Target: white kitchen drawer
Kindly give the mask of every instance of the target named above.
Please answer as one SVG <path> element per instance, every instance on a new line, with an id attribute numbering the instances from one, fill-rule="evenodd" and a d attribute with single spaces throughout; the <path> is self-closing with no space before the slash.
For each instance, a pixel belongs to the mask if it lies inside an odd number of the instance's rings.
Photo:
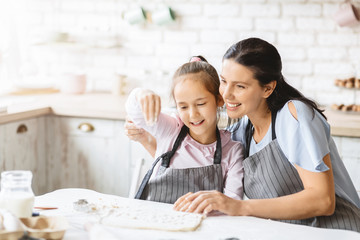
<path id="1" fill-rule="evenodd" d="M 101 119 L 70 117 L 48 116 L 46 122 L 48 131 L 46 132 L 47 145 L 48 172 L 51 177 L 48 182 L 49 191 L 61 188 L 85 188 L 94 190 L 99 192 L 113 194 L 121 196 L 127 196 L 129 185 L 129 154 L 129 141 L 124 132 L 124 121 L 118 120 Z M 87 132 L 79 130 L 79 126 L 83 123 L 87 123 L 92 125 L 95 130 Z"/>
<path id="2" fill-rule="evenodd" d="M 65 117 L 58 117 L 59 125 L 62 131 L 61 132 L 65 133 L 70 136 L 82 136 L 87 137 L 85 136 L 98 137 L 112 137 L 120 133 L 116 133 L 115 129 L 115 121 L 97 119 L 81 118 Z"/>

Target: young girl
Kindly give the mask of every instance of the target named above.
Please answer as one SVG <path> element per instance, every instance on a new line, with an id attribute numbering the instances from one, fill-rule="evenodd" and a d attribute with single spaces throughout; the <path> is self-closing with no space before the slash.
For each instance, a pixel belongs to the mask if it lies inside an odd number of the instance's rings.
<path id="1" fill-rule="evenodd" d="M 173 203 L 184 194 L 201 190 L 217 190 L 234 199 L 242 199 L 243 195 L 242 181 L 243 177 L 243 149 L 240 143 L 232 141 L 230 133 L 217 128 L 217 107 L 222 106 L 223 102 L 219 92 L 219 78 L 215 68 L 206 62 L 202 57 L 192 57 L 192 61 L 181 66 L 174 74 L 171 93 L 175 101 L 179 117 L 172 117 L 160 112 L 161 108 L 160 97 L 150 90 L 136 89 L 131 92 L 126 103 L 126 111 L 133 122 L 139 127 L 143 128 L 155 137 L 157 142 L 156 159 L 143 181 L 135 198 L 168 203 Z"/>

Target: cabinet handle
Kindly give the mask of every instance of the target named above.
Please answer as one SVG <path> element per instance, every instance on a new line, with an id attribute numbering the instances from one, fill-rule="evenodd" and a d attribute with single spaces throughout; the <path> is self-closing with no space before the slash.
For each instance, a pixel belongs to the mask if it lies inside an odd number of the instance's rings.
<path id="1" fill-rule="evenodd" d="M 28 129 L 26 125 L 22 124 L 20 124 L 17 129 L 17 133 L 19 134 L 24 133 L 26 133 Z"/>
<path id="2" fill-rule="evenodd" d="M 93 125 L 89 123 L 81 123 L 78 127 L 78 129 L 82 131 L 83 132 L 93 132 L 95 129 Z"/>

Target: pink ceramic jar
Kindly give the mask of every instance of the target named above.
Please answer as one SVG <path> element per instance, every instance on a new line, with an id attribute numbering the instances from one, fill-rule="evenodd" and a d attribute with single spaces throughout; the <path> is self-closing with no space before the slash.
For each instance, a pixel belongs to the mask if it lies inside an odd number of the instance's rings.
<path id="1" fill-rule="evenodd" d="M 86 75 L 84 74 L 80 74 L 71 73 L 67 74 L 64 74 L 61 80 L 61 91 L 62 93 L 73 94 L 81 94 L 85 92 L 86 88 Z"/>

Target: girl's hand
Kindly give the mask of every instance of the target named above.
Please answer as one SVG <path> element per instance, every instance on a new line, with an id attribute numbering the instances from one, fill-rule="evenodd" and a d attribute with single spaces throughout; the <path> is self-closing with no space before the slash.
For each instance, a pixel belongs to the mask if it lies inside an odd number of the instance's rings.
<path id="1" fill-rule="evenodd" d="M 156 149 L 156 139 L 149 133 L 143 129 L 142 128 L 138 128 L 127 116 L 126 119 L 124 126 L 126 136 L 130 139 L 134 141 L 136 141 L 143 145 L 143 146 L 149 153 L 152 157 L 155 157 Z"/>
<path id="2" fill-rule="evenodd" d="M 239 211 L 241 206 L 242 201 L 233 199 L 217 191 L 200 191 L 195 193 L 188 193 L 179 198 L 174 204 L 174 210 L 198 213 L 203 213 L 207 214 L 215 210 L 222 212 L 229 215 L 240 215 Z"/>
<path id="3" fill-rule="evenodd" d="M 144 90 L 139 91 L 136 96 L 137 99 L 140 104 L 146 123 L 151 126 L 152 125 L 156 122 L 157 122 L 158 116 L 161 110 L 161 101 L 160 96 L 149 90 L 144 89 Z"/>
<path id="4" fill-rule="evenodd" d="M 126 120 L 124 126 L 125 131 L 125 135 L 131 140 L 136 141 L 142 143 L 142 142 L 147 140 L 146 132 L 144 129 L 140 128 L 139 128 L 130 120 L 128 116 L 126 116 Z"/>

